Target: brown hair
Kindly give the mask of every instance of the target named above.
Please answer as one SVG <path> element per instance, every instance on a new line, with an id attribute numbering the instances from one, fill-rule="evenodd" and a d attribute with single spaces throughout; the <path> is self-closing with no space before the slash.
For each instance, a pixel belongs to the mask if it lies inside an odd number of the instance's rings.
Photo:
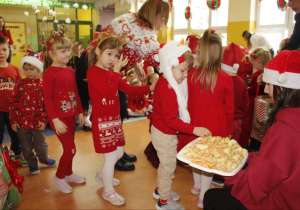
<path id="1" fill-rule="evenodd" d="M 135 74 L 136 73 L 134 69 L 131 69 L 126 72 L 126 76 L 130 76 L 131 74 Z"/>
<path id="2" fill-rule="evenodd" d="M 117 49 L 121 55 L 122 49 L 122 42 L 118 39 L 114 37 L 110 37 L 105 39 L 104 39 L 100 44 L 98 43 L 102 40 L 98 40 L 98 41 L 97 45 L 101 53 L 107 49 Z M 98 59 L 96 52 L 95 53 L 96 48 L 91 46 L 91 49 L 89 50 L 88 57 L 88 68 L 89 68 L 94 65 L 95 65 Z M 100 36 L 99 37 L 100 39 Z M 98 45 L 99 44 L 99 47 Z"/>
<path id="3" fill-rule="evenodd" d="M 263 70 L 265 66 L 271 59 L 271 57 L 269 51 L 267 51 L 262 48 L 257 48 L 250 54 L 256 57 L 261 61 L 262 69 L 259 70 Z M 255 57 L 254 59 L 251 55 L 249 59 L 251 62 L 255 61 Z"/>
<path id="4" fill-rule="evenodd" d="M 287 88 L 275 85 L 273 85 L 273 94 L 274 102 L 271 107 L 271 112 L 269 117 L 265 122 L 263 128 L 264 133 L 266 133 L 269 127 L 275 123 L 275 117 L 278 112 L 283 109 L 288 108 L 300 108 L 300 91 L 299 89 L 295 89 Z"/>
<path id="5" fill-rule="evenodd" d="M 130 81 L 130 85 L 133 86 L 139 83 L 141 84 L 141 81 L 135 79 Z"/>
<path id="6" fill-rule="evenodd" d="M 7 40 L 4 36 L 0 35 L 0 44 L 7 44 L 8 46 L 8 41 Z"/>
<path id="7" fill-rule="evenodd" d="M 196 58 L 199 65 L 192 76 L 192 80 L 196 84 L 199 80 L 200 86 L 201 91 L 204 91 L 204 84 L 205 86 L 205 92 L 207 93 L 210 86 L 210 91 L 213 92 L 216 85 L 218 72 L 221 67 L 222 54 L 223 54 L 221 37 L 216 33 L 211 33 L 211 29 L 207 29 L 204 33 L 200 40 L 200 46 L 197 51 L 197 56 Z"/>
<path id="8" fill-rule="evenodd" d="M 49 51 L 55 52 L 56 50 L 63 49 L 67 49 L 71 48 L 71 41 L 66 37 L 60 37 L 54 40 L 52 44 L 50 49 L 47 48 L 49 48 L 50 40 L 54 38 L 53 37 L 51 34 L 47 39 L 44 46 L 43 51 L 44 70 L 44 73 L 48 67 L 49 68 L 53 62 L 53 61 L 49 53 Z"/>
<path id="9" fill-rule="evenodd" d="M 8 36 L 5 26 L 5 22 L 4 18 L 0 16 L 0 19 L 3 19 L 4 23 L 2 30 L 5 35 Z"/>
<path id="10" fill-rule="evenodd" d="M 158 77 L 160 76 L 156 73 L 151 73 L 151 74 L 146 76 L 145 83 L 145 85 L 151 85 L 151 84 L 150 80 L 154 78 L 153 77 L 157 75 Z"/>
<path id="11" fill-rule="evenodd" d="M 188 67 L 189 69 L 193 67 L 194 63 L 194 59 L 193 55 L 190 51 L 186 51 L 185 53 L 180 56 L 180 57 L 184 57 L 187 63 L 188 63 Z"/>
<path id="12" fill-rule="evenodd" d="M 250 49 L 252 48 L 252 43 L 251 45 L 250 39 L 252 35 L 249 31 L 245 30 L 242 34 L 242 38 L 243 37 L 247 39 L 246 46 L 249 50 Z"/>
<path id="13" fill-rule="evenodd" d="M 157 14 L 161 14 L 161 16 L 164 29 L 167 25 L 169 17 L 169 13 L 170 9 L 169 3 L 165 2 L 161 0 L 157 1 L 158 0 L 147 0 L 142 6 L 139 10 L 137 14 L 137 18 L 132 22 L 140 22 L 144 21 L 148 24 L 151 29 L 155 31 L 156 29 L 155 22 L 155 18 Z"/>

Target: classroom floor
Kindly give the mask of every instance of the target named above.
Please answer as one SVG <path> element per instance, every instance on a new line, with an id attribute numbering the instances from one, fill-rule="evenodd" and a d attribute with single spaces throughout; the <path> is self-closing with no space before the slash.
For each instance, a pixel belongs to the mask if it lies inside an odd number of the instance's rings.
<path id="1" fill-rule="evenodd" d="M 102 184 L 95 181 L 96 172 L 99 171 L 103 161 L 103 154 L 95 154 L 91 132 L 77 131 L 75 136 L 75 140 L 77 151 L 73 163 L 73 171 L 82 176 L 86 177 L 86 183 L 82 184 L 70 183 L 73 188 L 73 192 L 69 194 L 64 194 L 59 191 L 53 183 L 52 180 L 55 175 L 56 168 L 47 168 L 40 165 L 41 173 L 37 175 L 31 175 L 27 166 L 18 169 L 18 173 L 26 178 L 23 183 L 24 190 L 22 202 L 18 209 L 115 209 L 154 209 L 157 202 L 153 197 L 152 194 L 156 185 L 156 177 L 157 171 L 146 158 L 144 151 L 150 140 L 150 135 L 148 131 L 149 122 L 146 118 L 141 120 L 128 122 L 123 124 L 126 142 L 125 151 L 130 154 L 135 154 L 138 160 L 134 163 L 136 168 L 134 171 L 127 172 L 123 172 L 115 170 L 115 177 L 121 180 L 121 185 L 114 188 L 126 198 L 126 204 L 122 206 L 115 206 L 102 199 Z M 199 209 L 196 205 L 198 196 L 195 196 L 190 193 L 193 183 L 191 168 L 186 168 L 177 164 L 175 175 L 172 188 L 182 197 L 177 201 L 187 209 Z M 51 158 L 58 160 L 62 153 L 62 148 L 58 138 L 54 135 L 45 138 L 49 146 L 49 154 Z"/>

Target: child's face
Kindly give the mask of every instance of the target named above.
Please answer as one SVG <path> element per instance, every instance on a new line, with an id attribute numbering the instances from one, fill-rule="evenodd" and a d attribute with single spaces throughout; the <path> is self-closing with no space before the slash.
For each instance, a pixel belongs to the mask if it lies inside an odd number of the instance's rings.
<path id="1" fill-rule="evenodd" d="M 135 73 L 133 73 L 129 75 L 129 81 L 133 80 L 137 78 L 137 74 Z"/>
<path id="2" fill-rule="evenodd" d="M 181 63 L 176 67 L 172 67 L 172 73 L 174 78 L 178 84 L 181 84 L 186 77 L 187 77 L 189 68 L 188 65 L 189 64 L 185 61 Z"/>
<path id="3" fill-rule="evenodd" d="M 35 79 L 39 78 L 39 69 L 33 65 L 27 64 L 25 63 L 23 66 L 23 70 L 25 75 L 30 79 Z"/>
<path id="4" fill-rule="evenodd" d="M 149 75 L 153 73 L 154 73 L 154 68 L 152 67 L 148 67 L 147 70 L 147 74 Z"/>
<path id="5" fill-rule="evenodd" d="M 258 70 L 263 70 L 261 66 L 261 61 L 259 60 L 250 59 L 250 61 L 253 65 L 253 69 L 254 68 Z"/>
<path id="6" fill-rule="evenodd" d="M 268 94 L 274 101 L 273 94 L 273 85 L 274 84 L 266 83 L 264 91 L 267 95 Z"/>
<path id="7" fill-rule="evenodd" d="M 119 58 L 120 54 L 118 49 L 105 49 L 102 53 L 99 49 L 98 51 L 99 48 L 97 48 L 96 53 L 98 57 L 98 59 L 97 64 L 103 69 L 108 70 L 113 67 L 115 63 Z"/>
<path id="8" fill-rule="evenodd" d="M 6 61 L 9 56 L 9 51 L 8 44 L 4 43 L 2 44 L 0 44 L 0 63 L 6 62 Z"/>
<path id="9" fill-rule="evenodd" d="M 54 52 L 50 50 L 50 52 L 49 52 L 51 57 L 53 61 L 53 64 L 56 65 L 63 67 L 64 66 L 69 62 L 71 53 L 70 48 L 64 48 L 62 49 L 56 49 Z"/>

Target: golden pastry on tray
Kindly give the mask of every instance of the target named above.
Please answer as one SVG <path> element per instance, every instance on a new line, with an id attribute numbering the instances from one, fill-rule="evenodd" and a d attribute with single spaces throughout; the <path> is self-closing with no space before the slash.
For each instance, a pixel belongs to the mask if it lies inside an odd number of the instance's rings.
<path id="1" fill-rule="evenodd" d="M 242 148 L 235 140 L 231 140 L 228 138 L 224 138 L 217 136 L 209 136 L 204 138 L 198 138 L 184 147 L 178 154 L 178 159 L 189 164 L 194 167 L 210 172 L 217 172 L 218 174 L 225 175 L 233 175 L 237 173 L 241 169 L 245 162 L 248 155 L 247 150 Z M 218 173 L 219 172 L 224 172 L 222 173 Z"/>

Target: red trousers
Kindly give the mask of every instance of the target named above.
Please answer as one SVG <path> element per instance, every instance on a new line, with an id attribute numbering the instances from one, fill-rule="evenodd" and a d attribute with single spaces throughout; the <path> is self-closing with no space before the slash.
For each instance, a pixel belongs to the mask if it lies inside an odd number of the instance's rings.
<path id="1" fill-rule="evenodd" d="M 72 174 L 73 173 L 72 168 L 72 162 L 76 152 L 76 149 L 74 140 L 76 124 L 75 116 L 71 116 L 73 117 L 69 117 L 60 119 L 67 127 L 67 133 L 58 135 L 56 132 L 54 125 L 52 121 L 50 121 L 50 125 L 56 134 L 61 143 L 63 147 L 63 153 L 60 159 L 56 174 L 57 178 L 62 179 Z"/>

